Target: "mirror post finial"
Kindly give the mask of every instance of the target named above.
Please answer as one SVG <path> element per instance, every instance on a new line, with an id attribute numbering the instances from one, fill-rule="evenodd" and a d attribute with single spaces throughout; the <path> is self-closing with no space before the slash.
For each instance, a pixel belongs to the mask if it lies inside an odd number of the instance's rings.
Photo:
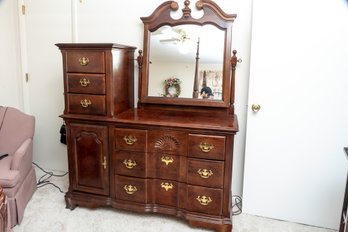
<path id="1" fill-rule="evenodd" d="M 183 13 L 183 17 L 185 18 L 189 18 L 191 14 L 191 9 L 189 8 L 190 2 L 189 0 L 185 0 L 184 5 L 186 6 L 182 9 Z"/>

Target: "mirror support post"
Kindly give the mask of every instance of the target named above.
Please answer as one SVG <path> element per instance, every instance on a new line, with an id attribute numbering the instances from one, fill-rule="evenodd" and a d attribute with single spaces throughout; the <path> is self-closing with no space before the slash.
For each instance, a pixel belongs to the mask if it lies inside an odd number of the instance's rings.
<path id="1" fill-rule="evenodd" d="M 138 82 L 138 99 L 137 104 L 138 102 L 138 109 L 139 107 L 140 102 L 139 100 L 141 96 L 142 77 L 142 70 L 143 58 L 143 54 L 142 56 L 143 51 L 141 49 L 138 51 L 138 55 L 139 54 L 137 58 L 138 68 L 138 77 L 139 75 Z"/>
<path id="2" fill-rule="evenodd" d="M 198 86 L 199 88 L 198 78 L 199 58 L 200 60 L 199 55 L 199 49 L 200 39 L 198 36 L 197 46 L 196 59 L 195 70 L 194 85 L 193 98 L 198 98 L 199 93 Z"/>
<path id="3" fill-rule="evenodd" d="M 232 71 L 231 77 L 231 81 L 230 88 L 231 86 L 230 93 L 230 105 L 229 110 L 230 114 L 234 114 L 234 107 L 235 89 L 235 73 L 236 67 L 238 60 L 236 55 L 237 51 L 235 50 L 233 50 L 233 55 L 231 59 Z"/>

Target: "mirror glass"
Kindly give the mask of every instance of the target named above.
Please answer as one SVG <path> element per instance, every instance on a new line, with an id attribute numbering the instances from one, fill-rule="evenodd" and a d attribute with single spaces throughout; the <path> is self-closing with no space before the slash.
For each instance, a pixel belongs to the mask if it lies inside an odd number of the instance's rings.
<path id="1" fill-rule="evenodd" d="M 172 27 L 165 25 L 150 33 L 149 68 L 148 96 L 161 97 L 195 98 L 204 99 L 222 100 L 223 78 L 223 74 L 225 31 L 209 24 L 201 26 L 184 24 Z M 198 97 L 193 95 L 195 80 L 195 75 L 197 75 L 198 85 Z"/>

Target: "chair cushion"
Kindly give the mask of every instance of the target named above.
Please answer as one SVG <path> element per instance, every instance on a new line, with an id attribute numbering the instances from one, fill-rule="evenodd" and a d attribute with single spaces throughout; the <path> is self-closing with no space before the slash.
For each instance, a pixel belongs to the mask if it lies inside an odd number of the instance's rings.
<path id="1" fill-rule="evenodd" d="M 12 156 L 10 156 L 3 158 L 0 162 L 0 185 L 4 188 L 11 188 L 15 186 L 19 183 L 20 175 L 18 170 L 12 170 L 10 169 L 12 160 Z"/>

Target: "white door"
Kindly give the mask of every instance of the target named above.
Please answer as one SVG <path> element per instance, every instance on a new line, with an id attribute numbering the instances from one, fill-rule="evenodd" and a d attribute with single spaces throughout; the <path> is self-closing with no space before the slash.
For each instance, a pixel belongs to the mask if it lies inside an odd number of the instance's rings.
<path id="1" fill-rule="evenodd" d="M 243 212 L 246 213 L 312 225 L 337 229 L 339 223 L 347 172 L 346 168 L 347 164 L 342 148 L 348 145 L 348 20 L 348 2 L 343 0 L 295 0 L 289 1 L 265 0 L 263 1 L 254 1 L 253 12 L 250 83 L 249 94 L 243 199 Z M 262 108 L 255 114 L 251 109 L 251 104 L 259 104 Z"/>
<path id="2" fill-rule="evenodd" d="M 60 170 L 67 170 L 66 146 L 59 142 L 59 130 L 63 120 L 58 116 L 63 113 L 64 108 L 63 87 L 63 76 L 62 57 L 58 47 L 55 46 L 56 43 L 71 42 L 72 38 L 71 15 L 71 0 L 57 0 L 53 1 L 41 0 L 25 0 L 26 9 L 25 20 L 25 30 L 23 35 L 26 42 L 22 48 L 26 55 L 27 69 L 26 71 L 29 75 L 27 100 L 31 113 L 35 115 L 36 119 L 36 128 L 34 142 L 34 160 L 44 167 Z"/>

